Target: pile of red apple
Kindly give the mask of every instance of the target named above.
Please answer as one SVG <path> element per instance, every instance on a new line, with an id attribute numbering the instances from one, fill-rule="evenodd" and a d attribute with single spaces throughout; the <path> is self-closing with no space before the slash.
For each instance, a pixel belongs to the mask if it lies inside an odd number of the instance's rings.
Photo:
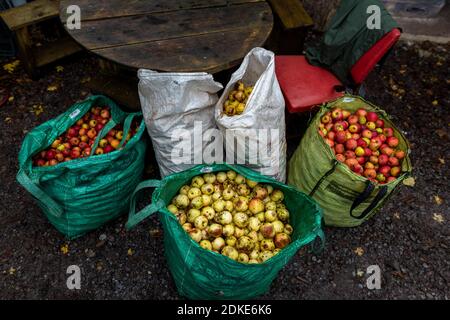
<path id="1" fill-rule="evenodd" d="M 332 149 L 337 160 L 345 164 L 355 173 L 382 184 L 392 182 L 401 174 L 401 161 L 405 156 L 405 152 L 399 149 L 399 139 L 395 137 L 393 128 L 385 127 L 384 121 L 378 117 L 377 113 L 360 108 L 353 115 L 350 111 L 336 107 L 323 115 L 319 127 L 319 134 L 323 137 L 325 141 Z"/>
<path id="2" fill-rule="evenodd" d="M 104 127 L 111 119 L 111 115 L 109 107 L 99 107 L 94 107 L 64 133 L 53 142 L 49 148 L 38 153 L 33 159 L 33 164 L 40 167 L 51 166 L 76 159 L 89 157 L 93 151 L 97 155 L 107 154 L 118 149 L 123 137 L 123 126 L 120 124 L 114 127 L 104 138 L 99 141 L 98 146 L 94 151 L 92 148 L 98 135 Z M 138 129 L 138 123 L 133 121 L 124 145 L 128 142 Z"/>

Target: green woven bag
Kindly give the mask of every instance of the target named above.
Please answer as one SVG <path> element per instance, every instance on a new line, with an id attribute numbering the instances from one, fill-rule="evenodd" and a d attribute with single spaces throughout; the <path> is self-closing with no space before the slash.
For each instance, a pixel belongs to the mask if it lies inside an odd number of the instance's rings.
<path id="1" fill-rule="evenodd" d="M 280 270 L 284 267 L 300 248 L 311 242 L 317 237 L 321 239 L 323 247 L 324 236 L 321 226 L 321 208 L 306 195 L 271 178 L 263 176 L 256 172 L 241 166 L 233 166 L 225 164 L 200 165 L 188 170 L 168 176 L 161 181 L 153 180 L 142 182 L 137 188 L 133 194 L 127 228 L 132 228 L 144 219 L 159 211 L 163 226 L 165 251 L 169 266 L 180 295 L 193 299 L 247 299 L 266 293 Z M 166 208 L 181 187 L 190 181 L 193 177 L 201 174 L 229 170 L 233 170 L 254 181 L 268 183 L 283 191 L 285 195 L 285 202 L 291 213 L 291 223 L 294 229 L 292 237 L 293 242 L 274 257 L 261 264 L 241 264 L 215 252 L 205 250 L 192 240 L 182 228 L 174 215 L 169 212 Z M 143 189 L 151 187 L 156 188 L 152 195 L 152 203 L 139 212 L 135 212 L 136 195 Z"/>
<path id="2" fill-rule="evenodd" d="M 99 140 L 105 136 L 116 124 L 123 123 L 124 127 L 124 138 L 121 142 L 122 147 L 134 117 L 140 117 L 142 113 L 125 113 L 111 100 L 103 96 L 92 96 L 86 100 L 74 105 L 61 115 L 37 127 L 27 134 L 23 142 L 19 155 L 19 170 L 16 178 L 22 186 L 35 197 L 39 205 L 49 220 L 58 230 L 69 238 L 75 238 L 99 227 L 108 221 L 129 210 L 130 196 L 142 178 L 146 145 L 143 135 L 146 126 L 142 120 L 138 131 L 121 150 L 102 155 L 92 155 L 88 158 L 80 159 L 64 162 L 52 167 L 34 167 L 31 159 L 34 155 L 50 146 L 53 141 L 77 121 L 94 106 L 110 106 L 112 119 L 108 122 L 98 136 L 91 150 L 97 149 Z"/>
<path id="3" fill-rule="evenodd" d="M 377 107 L 357 96 L 346 95 L 346 96 L 324 105 L 313 119 L 298 148 L 290 161 L 289 167 L 288 184 L 292 185 L 314 198 L 324 210 L 324 219 L 326 225 L 341 227 L 351 227 L 360 225 L 374 215 L 398 188 L 404 179 L 410 175 L 412 168 L 409 156 L 410 148 L 406 139 L 390 120 L 385 112 Z M 394 128 L 396 136 L 399 140 L 399 147 L 406 152 L 406 156 L 402 163 L 402 174 L 394 181 L 383 185 L 371 182 L 367 179 L 354 173 L 344 164 L 337 161 L 331 149 L 319 134 L 318 129 L 321 117 L 329 110 L 336 106 L 341 107 L 353 112 L 362 107 L 375 112 L 384 120 L 386 126 Z"/>

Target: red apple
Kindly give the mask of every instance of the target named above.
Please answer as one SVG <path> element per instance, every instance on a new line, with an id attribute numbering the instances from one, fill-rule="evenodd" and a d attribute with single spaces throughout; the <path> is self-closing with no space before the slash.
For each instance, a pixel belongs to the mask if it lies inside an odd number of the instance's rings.
<path id="1" fill-rule="evenodd" d="M 397 177 L 391 176 L 387 178 L 386 182 L 388 183 L 392 182 L 396 180 L 396 178 Z"/>
<path id="2" fill-rule="evenodd" d="M 362 174 L 364 170 L 362 166 L 359 163 L 355 165 L 351 168 L 353 172 L 357 173 L 358 174 Z"/>
<path id="3" fill-rule="evenodd" d="M 365 147 L 364 150 L 365 153 L 364 154 L 365 157 L 369 157 L 372 156 L 372 150 L 369 149 L 371 148 Z"/>
<path id="4" fill-rule="evenodd" d="M 353 151 L 349 150 L 347 150 L 344 154 L 344 155 L 346 158 L 347 159 L 355 159 L 356 157 L 355 153 Z"/>
<path id="5" fill-rule="evenodd" d="M 48 150 L 45 155 L 45 159 L 50 161 L 51 160 L 55 158 L 56 154 L 57 153 L 53 150 Z"/>
<path id="6" fill-rule="evenodd" d="M 355 165 L 359 165 L 358 161 L 356 159 L 350 158 L 351 159 L 347 158 L 345 161 L 345 163 L 348 167 L 352 169 Z"/>
<path id="7" fill-rule="evenodd" d="M 335 150 L 337 154 L 343 154 L 345 152 L 345 148 L 343 144 L 336 144 L 335 146 Z"/>
<path id="8" fill-rule="evenodd" d="M 342 131 L 346 130 L 345 129 L 343 124 L 341 123 L 343 122 L 338 122 L 334 124 L 333 129 L 333 130 L 337 132 Z M 117 135 L 116 136 L 117 138 Z"/>
<path id="9" fill-rule="evenodd" d="M 347 140 L 345 145 L 347 150 L 353 150 L 357 148 L 357 141 L 354 139 L 349 139 L 351 140 Z"/>
<path id="10" fill-rule="evenodd" d="M 366 117 L 367 113 L 367 111 L 363 108 L 359 108 L 355 113 L 356 115 L 360 117 L 363 116 L 361 117 Z"/>
<path id="11" fill-rule="evenodd" d="M 36 161 L 36 165 L 40 167 L 44 166 L 45 164 L 45 160 L 41 159 L 39 159 Z"/>
<path id="12" fill-rule="evenodd" d="M 391 167 L 386 165 L 387 166 L 384 166 L 380 167 L 379 172 L 379 173 L 383 174 L 386 178 L 390 176 L 390 173 Z"/>
<path id="13" fill-rule="evenodd" d="M 391 167 L 399 166 L 399 160 L 395 157 L 392 156 L 391 158 L 390 156 L 388 162 Z"/>
<path id="14" fill-rule="evenodd" d="M 335 140 L 335 132 L 331 131 L 329 133 L 328 131 L 327 138 L 333 141 Z M 116 135 L 117 139 L 121 140 L 121 138 L 118 138 Z"/>
<path id="15" fill-rule="evenodd" d="M 394 150 L 388 146 L 382 146 L 380 149 L 381 153 L 387 155 L 387 156 L 391 156 L 393 154 Z"/>
<path id="16" fill-rule="evenodd" d="M 388 137 L 386 141 L 389 146 L 393 148 L 396 148 L 398 146 L 399 142 L 398 138 L 397 138 L 393 136 L 389 137 Z"/>
<path id="17" fill-rule="evenodd" d="M 348 117 L 348 120 L 347 120 L 350 125 L 357 124 L 359 120 L 358 116 L 356 115 L 352 115 Z"/>
<path id="18" fill-rule="evenodd" d="M 365 169 L 375 169 L 375 165 L 374 164 L 370 162 L 366 162 L 364 166 Z"/>
<path id="19" fill-rule="evenodd" d="M 69 144 L 70 142 L 71 146 L 75 146 L 79 145 L 80 141 L 80 139 L 76 137 L 72 137 L 69 141 Z"/>
<path id="20" fill-rule="evenodd" d="M 351 139 L 357 140 L 362 137 L 359 135 L 361 134 L 356 133 L 353 133 Z"/>
<path id="21" fill-rule="evenodd" d="M 361 166 L 365 164 L 366 162 L 366 158 L 362 156 L 356 158 L 358 162 Z"/>
<path id="22" fill-rule="evenodd" d="M 362 136 L 366 138 L 371 139 L 372 137 L 372 131 L 371 131 L 367 129 L 366 129 L 362 131 Z"/>
<path id="23" fill-rule="evenodd" d="M 81 154 L 79 150 L 73 149 L 71 152 L 70 156 L 72 159 L 76 159 L 80 157 Z"/>
<path id="24" fill-rule="evenodd" d="M 353 124 L 349 126 L 348 131 L 352 133 L 357 133 L 359 132 L 361 127 L 360 126 L 359 124 Z"/>
<path id="25" fill-rule="evenodd" d="M 357 141 L 357 143 L 358 147 L 362 147 L 364 148 L 368 146 L 367 142 L 364 139 L 360 138 Z"/>
<path id="26" fill-rule="evenodd" d="M 372 155 L 371 157 L 370 155 L 369 161 L 373 164 L 375 165 L 379 163 L 379 158 L 376 156 Z"/>
<path id="27" fill-rule="evenodd" d="M 384 120 L 380 119 L 379 119 L 375 121 L 377 128 L 384 128 L 385 122 L 384 124 Z"/>
<path id="28" fill-rule="evenodd" d="M 328 145 L 332 148 L 334 147 L 334 141 L 330 139 L 326 138 L 325 140 Z M 113 141 L 119 141 L 115 139 L 112 141 L 111 140 L 111 145 L 113 145 Z M 113 147 L 115 148 L 114 145 Z M 115 143 L 114 144 L 115 146 Z"/>
<path id="29" fill-rule="evenodd" d="M 394 132 L 392 128 L 384 128 L 383 130 L 383 134 L 387 137 L 392 137 L 394 134 Z"/>
<path id="30" fill-rule="evenodd" d="M 97 135 L 97 133 L 95 129 L 93 128 L 91 129 L 87 132 L 87 136 L 91 139 L 95 139 L 95 138 Z"/>
<path id="31" fill-rule="evenodd" d="M 109 119 L 110 118 L 110 114 L 109 110 L 105 109 L 103 109 L 102 111 L 101 109 L 100 116 L 105 119 Z"/>
<path id="32" fill-rule="evenodd" d="M 98 133 L 99 132 L 103 129 L 104 125 L 99 123 L 97 123 L 96 127 L 95 125 L 95 129 Z"/>
<path id="33" fill-rule="evenodd" d="M 384 165 L 388 164 L 389 158 L 387 155 L 383 154 L 378 157 L 378 162 L 380 166 L 386 166 Z"/>
<path id="34" fill-rule="evenodd" d="M 114 151 L 114 148 L 110 145 L 106 145 L 104 148 L 104 153 L 109 153 Z"/>
<path id="35" fill-rule="evenodd" d="M 344 131 L 338 131 L 335 136 L 335 139 L 337 143 L 341 144 L 346 142 L 347 141 L 346 134 Z"/>
<path id="36" fill-rule="evenodd" d="M 386 138 L 387 139 L 385 135 L 383 134 L 378 134 L 378 136 L 380 139 L 382 143 L 386 142 Z"/>
<path id="37" fill-rule="evenodd" d="M 402 160 L 405 156 L 405 152 L 401 150 L 399 150 L 395 152 L 395 157 L 399 159 L 400 160 Z"/>
<path id="38" fill-rule="evenodd" d="M 73 128 L 69 128 L 67 132 L 67 135 L 70 137 L 76 137 L 78 135 L 78 131 L 77 131 L 72 127 Z"/>
<path id="39" fill-rule="evenodd" d="M 375 179 L 377 174 L 375 170 L 373 168 L 369 168 L 365 170 L 363 174 L 366 178 L 371 179 Z"/>
<path id="40" fill-rule="evenodd" d="M 337 156 L 335 156 L 338 161 L 341 162 L 345 162 L 346 159 L 344 155 L 339 153 L 337 154 L 335 155 Z"/>
<path id="41" fill-rule="evenodd" d="M 367 121 L 371 122 L 375 122 L 374 123 L 378 120 L 378 116 L 375 112 L 369 111 L 371 112 L 368 112 L 366 116 L 367 120 Z"/>
<path id="42" fill-rule="evenodd" d="M 339 121 L 343 119 L 342 110 L 339 108 L 333 108 L 331 111 L 331 116 L 334 120 L 335 121 Z"/>
<path id="43" fill-rule="evenodd" d="M 351 114 L 351 112 L 347 110 L 342 110 L 342 113 L 343 119 L 348 119 Z"/>
<path id="44" fill-rule="evenodd" d="M 64 155 L 61 153 L 56 153 L 55 158 L 58 162 L 63 162 L 64 160 Z"/>

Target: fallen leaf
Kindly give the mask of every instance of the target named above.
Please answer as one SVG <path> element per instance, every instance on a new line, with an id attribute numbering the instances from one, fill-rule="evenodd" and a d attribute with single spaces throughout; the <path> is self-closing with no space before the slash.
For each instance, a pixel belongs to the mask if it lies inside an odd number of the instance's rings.
<path id="1" fill-rule="evenodd" d="M 64 67 L 62 66 L 56 66 L 56 72 L 63 72 L 64 71 Z"/>
<path id="2" fill-rule="evenodd" d="M 32 110 L 31 108 L 31 112 L 35 114 L 37 116 L 38 116 L 44 112 L 45 110 L 43 106 L 41 105 L 33 105 Z"/>
<path id="3" fill-rule="evenodd" d="M 357 276 L 361 278 L 362 277 L 366 274 L 365 273 L 363 270 L 358 269 L 356 273 Z"/>
<path id="4" fill-rule="evenodd" d="M 440 214 L 434 213 L 433 216 L 433 220 L 434 220 L 439 223 L 441 224 L 444 223 L 444 219 L 442 215 Z"/>
<path id="5" fill-rule="evenodd" d="M 101 271 L 103 268 L 103 264 L 100 262 L 99 261 L 96 265 L 96 267 L 97 271 Z"/>
<path id="6" fill-rule="evenodd" d="M 400 215 L 397 211 L 395 214 L 394 212 L 394 218 L 399 219 L 400 219 Z"/>
<path id="7" fill-rule="evenodd" d="M 60 251 L 65 255 L 67 255 L 69 251 L 69 247 L 68 244 L 65 244 L 61 246 Z"/>
<path id="8" fill-rule="evenodd" d="M 47 91 L 52 92 L 56 91 L 58 90 L 58 86 L 56 85 L 51 85 L 47 87 Z"/>
<path id="9" fill-rule="evenodd" d="M 134 253 L 134 252 L 130 247 L 127 252 L 128 256 L 132 256 Z"/>
<path id="10" fill-rule="evenodd" d="M 414 187 L 415 185 L 415 179 L 412 177 L 410 177 L 406 179 L 403 182 L 403 184 L 410 187 Z"/>
<path id="11" fill-rule="evenodd" d="M 12 122 L 12 118 L 10 117 L 6 117 L 4 120 L 5 122 L 9 124 L 10 123 Z"/>
<path id="12" fill-rule="evenodd" d="M 435 200 L 436 204 L 441 205 L 443 201 L 442 198 L 441 198 L 437 195 L 434 196 L 434 202 Z"/>
<path id="13" fill-rule="evenodd" d="M 437 129 L 436 132 L 441 139 L 445 139 L 447 136 L 447 132 L 443 129 Z"/>
<path id="14" fill-rule="evenodd" d="M 8 63 L 3 66 L 3 69 L 9 73 L 10 73 L 10 74 L 14 72 L 17 67 L 20 63 L 20 60 L 16 60 L 11 63 Z"/>
<path id="15" fill-rule="evenodd" d="M 358 255 L 358 256 L 362 256 L 364 253 L 364 249 L 361 247 L 357 247 L 354 251 L 354 253 Z"/>
<path id="16" fill-rule="evenodd" d="M 160 229 L 153 229 L 149 231 L 149 232 L 151 236 L 152 237 L 157 238 L 162 236 L 162 233 Z"/>
<path id="17" fill-rule="evenodd" d="M 8 98 L 8 102 L 13 102 L 14 100 L 14 96 L 11 96 Z"/>
<path id="18" fill-rule="evenodd" d="M 81 82 L 79 83 L 86 83 L 91 81 L 91 77 L 87 76 L 89 77 L 85 77 L 79 81 Z"/>
<path id="19" fill-rule="evenodd" d="M 443 158 L 439 158 L 440 165 L 441 164 L 445 164 L 445 160 Z"/>
<path id="20" fill-rule="evenodd" d="M 16 269 L 12 267 L 11 266 L 8 272 L 10 275 L 14 275 L 16 273 Z"/>
<path id="21" fill-rule="evenodd" d="M 432 103 L 433 106 L 437 106 L 439 104 L 438 100 L 434 100 Z"/>

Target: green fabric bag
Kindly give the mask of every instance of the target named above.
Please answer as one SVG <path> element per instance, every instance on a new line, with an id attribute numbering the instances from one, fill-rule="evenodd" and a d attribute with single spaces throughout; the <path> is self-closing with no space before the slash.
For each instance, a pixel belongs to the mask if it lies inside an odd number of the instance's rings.
<path id="1" fill-rule="evenodd" d="M 165 254 L 172 274 L 180 295 L 193 299 L 248 299 L 265 293 L 278 273 L 289 261 L 299 249 L 319 237 L 323 247 L 324 236 L 321 226 L 321 209 L 314 201 L 304 194 L 271 178 L 263 176 L 256 172 L 241 166 L 233 166 L 225 164 L 200 165 L 188 170 L 168 176 L 161 181 L 153 180 L 142 182 L 133 194 L 127 228 L 131 228 L 155 212 L 159 212 L 164 231 Z M 176 219 L 166 208 L 181 187 L 187 183 L 195 176 L 210 172 L 224 171 L 233 170 L 250 179 L 259 182 L 268 183 L 283 191 L 285 195 L 285 202 L 291 213 L 291 223 L 294 229 L 292 237 L 293 242 L 274 257 L 261 264 L 242 264 L 222 255 L 202 248 L 188 236 Z M 136 214 L 135 207 L 136 196 L 141 189 L 155 187 L 152 197 L 152 203 Z"/>
<path id="2" fill-rule="evenodd" d="M 97 149 L 99 140 L 107 134 L 116 124 L 124 123 L 124 138 L 121 142 L 122 147 L 134 117 L 140 117 L 141 113 L 125 113 L 111 100 L 103 96 L 92 96 L 86 100 L 74 105 L 61 115 L 37 127 L 27 134 L 23 142 L 19 155 L 19 170 L 17 176 L 18 182 L 37 199 L 38 204 L 51 223 L 62 233 L 69 238 L 75 238 L 101 226 L 108 221 L 128 211 L 131 194 L 141 180 L 144 167 L 144 161 L 146 146 L 143 135 L 146 126 L 142 120 L 138 131 L 121 150 L 102 155 L 92 155 L 88 158 L 80 159 L 64 162 L 52 167 L 34 167 L 32 161 L 32 156 L 45 149 L 59 136 L 89 111 L 92 106 L 110 106 L 112 119 L 108 122 L 98 136 L 91 150 Z"/>
<path id="3" fill-rule="evenodd" d="M 324 210 L 324 216 L 325 224 L 330 226 L 347 227 L 358 226 L 375 214 L 402 183 L 402 181 L 410 175 L 412 169 L 409 156 L 410 150 L 409 144 L 404 136 L 393 124 L 384 111 L 357 96 L 346 95 L 346 96 L 324 105 L 312 120 L 298 148 L 290 161 L 289 168 L 288 184 L 292 185 L 314 198 Z M 385 122 L 385 127 L 392 127 L 395 131 L 395 135 L 399 140 L 399 146 L 407 154 L 402 162 L 402 173 L 396 180 L 383 185 L 373 183 L 367 179 L 354 173 L 344 164 L 337 161 L 332 150 L 318 133 L 318 127 L 322 116 L 334 106 L 344 108 L 352 112 L 363 106 L 366 110 L 375 111 Z"/>
<path id="4" fill-rule="evenodd" d="M 341 82 L 348 86 L 353 86 L 353 81 L 350 75 L 350 71 L 353 65 L 377 42 L 387 33 L 398 27 L 396 22 L 385 8 L 383 4 L 380 0 L 342 0 L 324 35 L 322 40 L 317 46 L 306 49 L 306 56 L 309 62 L 313 65 L 320 66 L 329 70 L 335 74 Z M 367 26 L 367 20 L 372 15 L 367 13 L 367 8 L 372 5 L 377 5 L 380 9 L 381 29 L 369 29 Z"/>

